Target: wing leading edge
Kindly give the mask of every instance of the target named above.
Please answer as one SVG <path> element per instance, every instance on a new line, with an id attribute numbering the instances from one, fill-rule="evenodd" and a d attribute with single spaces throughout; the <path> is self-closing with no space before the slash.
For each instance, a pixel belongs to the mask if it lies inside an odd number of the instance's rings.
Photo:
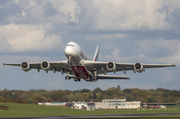
<path id="1" fill-rule="evenodd" d="M 56 72 L 54 71 L 56 71 L 64 73 L 68 72 L 67 71 L 71 74 L 72 74 L 71 69 L 67 62 L 68 61 L 59 61 L 55 62 L 46 62 L 49 63 L 50 67 L 49 70 Z M 43 63 L 39 62 L 36 63 L 37 62 L 35 62 L 33 63 L 28 63 L 28 64 L 30 67 L 30 69 L 37 69 L 39 71 L 41 68 L 42 70 L 41 64 Z M 18 66 L 22 66 L 22 63 L 3 63 L 3 65 Z"/>
<path id="2" fill-rule="evenodd" d="M 107 69 L 107 64 L 110 62 L 106 62 L 92 61 L 86 61 L 88 60 L 84 61 L 84 64 L 87 68 L 88 66 L 90 70 L 97 70 L 98 72 L 98 74 L 112 72 L 116 72 L 112 70 L 113 71 L 111 71 Z M 136 71 L 135 70 L 135 64 L 138 64 L 136 63 L 114 63 L 116 66 L 116 71 L 125 71 L 123 72 L 130 70 Z M 149 68 L 156 68 L 169 67 L 173 67 L 177 65 L 172 64 L 143 64 L 139 63 L 144 69 Z"/>

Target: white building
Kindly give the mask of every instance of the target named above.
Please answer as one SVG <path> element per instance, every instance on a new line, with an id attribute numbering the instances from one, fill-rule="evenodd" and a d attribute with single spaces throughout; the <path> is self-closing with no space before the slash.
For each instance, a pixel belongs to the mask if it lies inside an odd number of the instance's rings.
<path id="1" fill-rule="evenodd" d="M 88 103 L 82 102 L 75 102 L 73 106 L 70 108 L 79 109 L 90 110 L 90 109 L 87 104 Z"/>
<path id="2" fill-rule="evenodd" d="M 115 98 L 113 99 L 103 99 L 102 102 L 95 102 L 95 109 L 131 109 L 140 108 L 140 104 L 141 102 L 140 101 L 126 102 L 126 99 L 119 99 Z"/>
<path id="3" fill-rule="evenodd" d="M 64 102 L 60 102 L 52 103 L 46 102 L 48 103 L 37 103 L 40 105 L 53 106 L 65 106 L 67 104 Z"/>

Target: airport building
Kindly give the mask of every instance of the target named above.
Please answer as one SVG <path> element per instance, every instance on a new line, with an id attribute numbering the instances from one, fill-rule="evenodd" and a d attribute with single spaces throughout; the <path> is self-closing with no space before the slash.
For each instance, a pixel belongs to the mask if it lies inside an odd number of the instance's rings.
<path id="1" fill-rule="evenodd" d="M 40 103 L 42 102 L 38 103 L 40 105 L 53 106 L 63 107 L 67 105 L 66 104 L 65 102 L 61 102 L 51 103 L 50 102 L 46 103 Z"/>
<path id="2" fill-rule="evenodd" d="M 126 99 L 119 99 L 116 98 L 112 99 L 103 99 L 102 102 L 87 102 L 89 103 L 83 102 L 71 102 L 55 103 L 39 103 L 39 105 L 55 106 L 67 107 L 72 108 L 72 107 L 78 109 L 80 109 L 86 107 L 86 109 L 90 109 L 88 108 L 93 109 L 133 109 L 140 108 L 141 104 L 141 102 L 139 101 L 135 101 L 129 102 L 131 101 L 126 102 Z"/>
<path id="3" fill-rule="evenodd" d="M 140 108 L 141 103 L 140 101 L 126 102 L 126 99 L 119 99 L 116 98 L 112 99 L 103 99 L 102 102 L 95 102 L 95 109 L 131 109 Z"/>

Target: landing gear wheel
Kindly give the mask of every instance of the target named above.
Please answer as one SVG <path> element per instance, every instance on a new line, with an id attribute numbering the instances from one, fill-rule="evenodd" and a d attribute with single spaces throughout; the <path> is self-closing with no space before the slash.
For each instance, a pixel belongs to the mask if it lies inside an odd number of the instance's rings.
<path id="1" fill-rule="evenodd" d="M 74 78 L 74 81 L 77 82 L 77 78 Z"/>
<path id="2" fill-rule="evenodd" d="M 68 78 L 70 81 L 71 77 L 67 76 L 65 77 L 66 81 Z"/>
<path id="3" fill-rule="evenodd" d="M 68 78 L 68 76 L 65 76 L 66 81 Z"/>

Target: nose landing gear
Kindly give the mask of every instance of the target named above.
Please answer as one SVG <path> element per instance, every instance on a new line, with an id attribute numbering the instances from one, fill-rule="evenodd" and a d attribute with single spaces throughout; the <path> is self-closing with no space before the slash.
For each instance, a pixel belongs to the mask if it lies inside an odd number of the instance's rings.
<path id="1" fill-rule="evenodd" d="M 72 57 L 70 55 L 68 59 L 68 64 L 71 65 L 72 65 Z"/>

